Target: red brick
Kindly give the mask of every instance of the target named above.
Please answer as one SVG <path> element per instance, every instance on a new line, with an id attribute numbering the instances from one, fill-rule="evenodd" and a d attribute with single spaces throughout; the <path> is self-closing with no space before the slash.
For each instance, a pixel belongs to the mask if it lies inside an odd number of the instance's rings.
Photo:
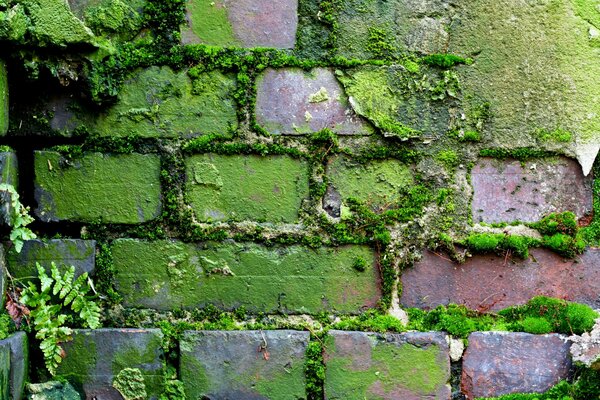
<path id="1" fill-rule="evenodd" d="M 600 308 L 600 249 L 589 249 L 576 260 L 566 260 L 554 253 L 543 249 L 532 249 L 530 258 L 526 260 L 490 255 L 480 255 L 472 257 L 465 263 L 461 265 L 452 262 L 444 255 L 437 255 L 429 251 L 425 252 L 422 259 L 402 274 L 402 289 L 401 303 L 408 307 L 432 308 L 450 303 L 463 304 L 469 308 L 484 311 L 495 311 L 514 305 L 523 304 L 533 297 L 539 295 L 555 297 L 587 304 L 595 308 Z"/>
<path id="2" fill-rule="evenodd" d="M 461 390 L 469 400 L 478 397 L 496 397 L 504 394 L 515 393 L 521 393 L 544 392 L 561 380 L 568 377 L 571 366 L 569 355 L 570 344 L 564 336 L 554 334 L 548 335 L 534 335 L 525 333 L 503 332 L 475 332 L 468 337 L 469 345 L 464 356 L 461 384 Z"/>
<path id="3" fill-rule="evenodd" d="M 496 160 L 488 158 L 480 159 L 473 169 L 471 178 L 474 192 L 472 205 L 473 221 L 491 223 L 517 221 L 534 222 L 550 212 L 573 211 L 580 218 L 592 212 L 592 176 L 584 177 L 579 164 L 573 160 L 563 157 L 557 159 L 532 161 L 524 163 L 514 160 Z"/>

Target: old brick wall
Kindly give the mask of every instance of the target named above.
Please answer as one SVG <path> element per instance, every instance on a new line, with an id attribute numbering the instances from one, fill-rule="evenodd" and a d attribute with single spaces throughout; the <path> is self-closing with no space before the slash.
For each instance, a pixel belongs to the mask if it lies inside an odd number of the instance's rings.
<path id="1" fill-rule="evenodd" d="M 36 220 L 30 226 L 39 238 L 26 241 L 20 253 L 10 241 L 10 227 L 5 225 L 0 288 L 11 291 L 37 274 L 35 265 L 75 266 L 75 275 L 91 274 L 102 310 L 101 330 L 76 329 L 72 340 L 61 344 L 65 350 L 57 372 L 86 398 L 122 398 L 113 380 L 129 368 L 141 370 L 147 399 L 192 399 L 469 399 L 570 388 L 573 398 L 583 398 L 600 385 L 599 374 L 573 361 L 569 349 L 591 325 L 600 305 L 598 191 L 596 154 L 600 148 L 600 11 L 592 1 L 376 0 L 26 0 L 0 1 L 0 181 L 15 186 Z M 0 341 L 0 399 L 25 399 L 24 382 L 49 380 L 34 330 Z M 524 305 L 537 296 L 549 296 L 533 315 L 501 310 Z M 554 310 L 581 310 L 582 321 L 567 312 L 554 318 Z M 594 359 L 600 345 L 587 354 Z"/>

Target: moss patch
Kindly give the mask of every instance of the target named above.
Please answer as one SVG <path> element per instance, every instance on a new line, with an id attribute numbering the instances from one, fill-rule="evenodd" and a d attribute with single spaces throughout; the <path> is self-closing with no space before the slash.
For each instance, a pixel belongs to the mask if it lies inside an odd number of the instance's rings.
<path id="1" fill-rule="evenodd" d="M 0 135 L 4 135 L 8 128 L 8 90 L 7 71 L 4 62 L 0 61 Z"/>
<path id="2" fill-rule="evenodd" d="M 187 14 L 189 25 L 183 32 L 182 35 L 185 41 L 189 41 L 190 35 L 194 35 L 200 42 L 208 45 L 219 46 L 239 46 L 242 44 L 235 38 L 233 29 L 229 20 L 226 4 L 224 0 L 209 1 L 205 0 L 192 0 L 187 2 Z"/>

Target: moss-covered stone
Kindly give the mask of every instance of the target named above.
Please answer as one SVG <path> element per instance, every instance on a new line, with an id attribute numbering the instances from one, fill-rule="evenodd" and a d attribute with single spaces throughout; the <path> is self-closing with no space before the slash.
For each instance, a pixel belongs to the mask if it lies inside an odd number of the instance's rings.
<path id="1" fill-rule="evenodd" d="M 597 142 L 600 129 L 600 84 L 600 66 L 597 62 L 600 50 L 593 42 L 592 33 L 599 28 L 600 11 L 588 2 L 561 0 L 530 2 L 507 0 L 492 2 L 481 0 L 470 0 L 459 3 L 457 11 L 461 14 L 460 22 L 451 25 L 449 52 L 475 58 L 471 66 L 458 68 L 464 95 L 467 119 L 475 119 L 484 103 L 489 106 L 490 117 L 481 129 L 499 146 L 518 147 L 533 145 L 540 131 L 552 132 L 558 129 L 570 132 L 578 142 Z M 561 150 L 572 149 L 573 144 L 561 143 L 554 145 Z"/>
<path id="2" fill-rule="evenodd" d="M 96 330 L 76 330 L 72 341 L 64 344 L 66 355 L 56 373 L 63 376 L 88 398 L 105 393 L 110 393 L 114 396 L 119 396 L 118 390 L 113 387 L 113 380 L 123 370 L 128 368 L 139 369 L 143 378 L 148 399 L 157 399 L 163 389 L 164 359 L 162 348 L 162 333 L 156 329 L 145 330 L 135 329 L 100 329 Z"/>
<path id="3" fill-rule="evenodd" d="M 29 361 L 29 351 L 27 334 L 21 331 L 13 334 L 7 338 L 0 341 L 0 399 L 20 399 L 24 398 L 25 384 L 28 379 Z M 6 381 L 6 386 L 4 385 L 3 364 L 3 358 L 2 354 L 7 348 L 9 352 L 10 368 L 7 372 L 9 377 Z M 8 390 L 11 396 L 3 397 L 4 390 Z"/>
<path id="4" fill-rule="evenodd" d="M 326 173 L 330 187 L 325 200 L 332 209 L 340 204 L 334 204 L 336 198 L 340 199 L 343 208 L 343 201 L 349 198 L 353 198 L 365 203 L 376 210 L 384 209 L 400 200 L 402 192 L 413 184 L 413 175 L 410 167 L 397 160 L 374 161 L 367 164 L 358 164 L 343 156 L 337 156 L 329 163 Z"/>
<path id="5" fill-rule="evenodd" d="M 308 196 L 308 166 L 306 162 L 285 156 L 262 157 L 258 156 L 227 156 L 212 154 L 203 154 L 186 158 L 186 194 L 189 203 L 192 207 L 198 220 L 207 221 L 249 220 L 275 222 L 296 222 L 302 200 Z"/>
<path id="6" fill-rule="evenodd" d="M 142 10 L 146 0 L 70 0 L 71 8 L 74 14 L 80 19 L 97 35 L 101 35 L 112 39 L 131 40 L 139 33 L 143 22 Z"/>
<path id="7" fill-rule="evenodd" d="M 430 137 L 440 137 L 453 127 L 453 121 L 460 118 L 460 105 L 458 101 L 460 90 L 458 79 L 453 71 L 435 72 L 414 64 L 414 70 L 399 65 L 377 67 L 373 66 L 355 68 L 338 74 L 338 78 L 344 87 L 355 112 L 369 120 L 387 136 L 405 139 L 424 135 Z"/>
<path id="8" fill-rule="evenodd" d="M 8 127 L 8 83 L 6 66 L 4 62 L 0 59 L 0 135 L 5 135 L 7 131 Z"/>
<path id="9" fill-rule="evenodd" d="M 118 97 L 117 103 L 106 112 L 98 116 L 91 128 L 101 135 L 112 136 L 138 135 L 142 137 L 190 137 L 205 134 L 228 134 L 237 127 L 235 103 L 232 96 L 235 89 L 235 82 L 232 77 L 216 71 L 198 74 L 192 81 L 186 71 L 176 72 L 167 67 L 152 67 L 144 70 L 138 70 L 125 84 Z"/>
<path id="10" fill-rule="evenodd" d="M 327 399 L 344 399 L 353 400 L 374 399 L 435 398 L 444 399 L 450 397 L 450 389 L 447 383 L 450 377 L 450 364 L 448 348 L 443 333 L 429 333 L 379 334 L 363 332 L 353 332 L 331 331 L 327 338 L 325 361 L 326 366 L 325 391 Z"/>
<path id="11" fill-rule="evenodd" d="M 397 0 L 351 0 L 340 2 L 338 29 L 336 37 L 338 50 L 338 54 L 348 58 L 396 58 L 408 51 L 413 51 L 421 53 L 441 53 L 446 51 L 449 35 L 447 31 L 450 24 L 449 7 L 446 1 L 424 2 Z"/>
<path id="12" fill-rule="evenodd" d="M 246 331 L 230 332 L 220 331 L 206 332 L 186 331 L 181 342 L 180 370 L 187 398 L 191 399 L 202 398 L 225 398 L 242 400 L 263 399 L 299 399 L 305 397 L 304 366 L 305 351 L 309 340 L 309 332 L 284 331 Z"/>
<path id="13" fill-rule="evenodd" d="M 10 152 L 0 152 L 0 183 L 9 184 L 16 188 L 18 184 L 18 165 L 16 152 Z"/>
<path id="14" fill-rule="evenodd" d="M 160 158 L 155 155 L 130 154 L 126 155 L 106 155 L 98 153 L 89 153 L 77 159 L 67 160 L 57 152 L 35 151 L 36 197 L 38 206 L 34 213 L 43 221 L 71 220 L 76 221 L 92 221 L 101 220 L 108 223 L 137 223 L 147 221 L 157 217 L 161 211 L 160 183 L 159 179 L 160 167 Z"/>
<path id="15" fill-rule="evenodd" d="M 24 5 L 26 13 L 29 19 L 30 25 L 28 30 L 31 35 L 31 39 L 37 46 L 47 46 L 51 45 L 64 46 L 73 44 L 90 43 L 94 42 L 94 36 L 91 30 L 84 25 L 71 11 L 68 2 L 61 0 L 21 0 L 20 3 Z"/>
<path id="16" fill-rule="evenodd" d="M 7 267 L 13 277 L 18 278 L 37 276 L 36 262 L 42 265 L 49 274 L 51 263 L 55 263 L 62 272 L 64 268 L 75 266 L 75 276 L 78 276 L 85 272 L 89 274 L 93 275 L 95 264 L 95 241 L 91 241 L 72 239 L 54 239 L 46 241 L 36 240 L 31 240 L 25 241 L 21 252 L 17 253 L 13 247 L 10 248 L 6 255 Z"/>
<path id="17" fill-rule="evenodd" d="M 9 385 L 11 368 L 10 361 L 10 347 L 6 344 L 0 341 L 0 400 L 7 400 L 11 399 L 10 394 L 10 383 Z"/>
<path id="18" fill-rule="evenodd" d="M 149 242 L 124 239 L 114 241 L 112 250 L 117 290 L 123 297 L 125 305 L 131 307 L 149 307 L 163 310 L 200 307 L 210 304 L 227 309 L 232 309 L 242 306 L 251 311 L 271 312 L 316 313 L 322 311 L 336 311 L 344 313 L 359 313 L 363 308 L 375 306 L 380 296 L 374 254 L 369 248 L 361 246 L 313 249 L 297 246 L 267 248 L 256 244 L 212 243 L 196 245 L 170 241 Z M 359 257 L 368 262 L 364 272 L 354 270 L 353 265 Z"/>

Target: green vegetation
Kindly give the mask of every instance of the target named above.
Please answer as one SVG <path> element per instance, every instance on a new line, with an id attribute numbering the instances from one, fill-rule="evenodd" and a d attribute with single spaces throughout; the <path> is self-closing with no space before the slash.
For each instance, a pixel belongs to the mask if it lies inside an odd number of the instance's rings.
<path id="1" fill-rule="evenodd" d="M 124 368 L 117 374 L 113 380 L 112 386 L 120 393 L 124 400 L 144 400 L 147 398 L 146 387 L 144 381 L 144 377 L 139 369 L 135 368 Z"/>
<path id="2" fill-rule="evenodd" d="M 35 239 L 37 237 L 27 226 L 35 220 L 29 214 L 29 208 L 22 205 L 19 199 L 19 195 L 14 186 L 4 183 L 0 183 L 0 198 L 2 201 L 2 213 L 4 220 L 11 228 L 9 238 L 15 247 L 16 252 L 20 252 L 25 240 Z"/>
<path id="3" fill-rule="evenodd" d="M 420 60 L 423 64 L 445 68 L 450 68 L 462 64 L 472 64 L 473 60 L 464 58 L 456 55 L 450 54 L 431 54 L 424 57 Z"/>
<path id="4" fill-rule="evenodd" d="M 80 325 L 94 330 L 100 326 L 100 308 L 88 294 L 91 290 L 90 282 L 87 273 L 84 273 L 74 280 L 75 268 L 71 267 L 62 276 L 53 262 L 50 269 L 51 276 L 47 275 L 45 269 L 37 263 L 39 286 L 30 281 L 21 293 L 20 302 L 29 309 L 29 314 L 24 314 L 32 321 L 36 334 L 36 339 L 40 340 L 40 348 L 43 352 L 46 368 L 50 374 L 54 375 L 58 366 L 65 355 L 61 343 L 71 340 L 72 328 L 65 326 L 67 320 L 71 321 L 74 316 Z"/>
<path id="5" fill-rule="evenodd" d="M 315 340 L 310 340 L 306 350 L 305 373 L 307 400 L 316 400 L 323 399 L 324 393 L 325 366 L 323 357 L 324 349 L 321 338 L 315 336 Z"/>

